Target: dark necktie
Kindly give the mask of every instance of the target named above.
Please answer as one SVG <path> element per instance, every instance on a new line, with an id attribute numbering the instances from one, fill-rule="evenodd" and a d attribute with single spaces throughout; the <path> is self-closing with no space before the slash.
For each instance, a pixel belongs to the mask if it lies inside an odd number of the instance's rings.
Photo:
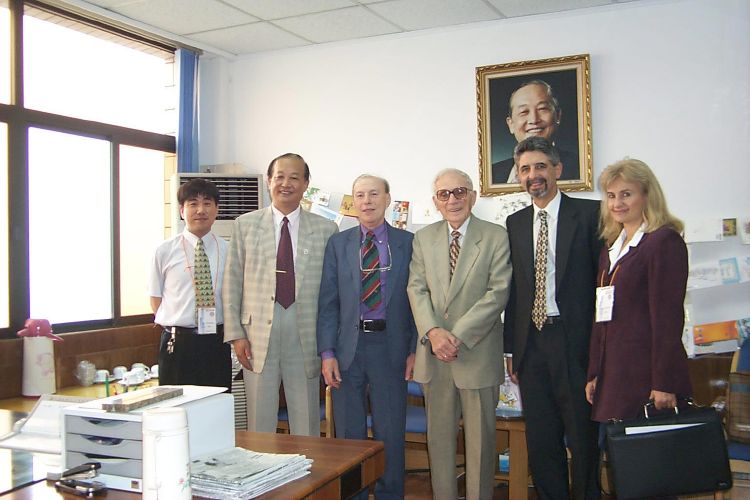
<path id="1" fill-rule="evenodd" d="M 460 251 L 460 245 L 459 240 L 461 233 L 456 230 L 451 232 L 452 239 L 450 245 L 449 251 L 450 265 L 450 274 L 451 280 L 455 270 Z"/>
<path id="2" fill-rule="evenodd" d="M 548 249 L 548 237 L 547 214 L 545 210 L 539 211 L 540 225 L 538 233 L 536 253 L 535 254 L 535 293 L 532 311 L 532 320 L 537 329 L 541 331 L 543 326 L 547 319 L 546 310 L 546 280 Z"/>
<path id="3" fill-rule="evenodd" d="M 379 264 L 379 252 L 373 241 L 374 235 L 372 231 L 368 231 L 362 249 L 362 270 L 361 275 L 362 279 L 361 294 L 361 301 L 371 310 L 376 308 L 381 302 L 381 286 Z"/>
<path id="4" fill-rule="evenodd" d="M 289 222 L 285 216 L 282 222 L 279 245 L 277 251 L 276 274 L 276 302 L 286 309 L 295 302 L 295 284 L 294 265 L 292 245 L 290 233 L 288 228 Z"/>

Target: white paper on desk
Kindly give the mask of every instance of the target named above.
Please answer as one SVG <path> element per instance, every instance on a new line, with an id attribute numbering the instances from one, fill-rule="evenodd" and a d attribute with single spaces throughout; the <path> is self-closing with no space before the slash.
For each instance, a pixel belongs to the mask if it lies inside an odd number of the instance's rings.
<path id="1" fill-rule="evenodd" d="M 64 407 L 88 401 L 92 398 L 70 396 L 42 395 L 28 416 L 15 424 L 12 432 L 0 438 L 0 447 L 41 453 L 62 454 L 61 433 L 61 412 Z"/>
<path id="2" fill-rule="evenodd" d="M 704 423 L 687 423 L 685 424 L 677 424 L 659 425 L 647 426 L 625 427 L 625 435 L 631 435 L 648 433 L 669 431 L 674 430 L 704 425 Z"/>

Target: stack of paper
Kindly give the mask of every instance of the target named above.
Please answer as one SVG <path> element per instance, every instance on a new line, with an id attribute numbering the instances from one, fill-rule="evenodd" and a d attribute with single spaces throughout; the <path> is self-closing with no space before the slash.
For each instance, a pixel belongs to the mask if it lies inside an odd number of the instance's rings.
<path id="1" fill-rule="evenodd" d="M 191 486 L 194 494 L 211 499 L 247 499 L 254 498 L 291 481 L 308 475 L 313 461 L 303 455 L 262 453 L 236 447 L 225 451 L 203 456 L 191 462 Z"/>

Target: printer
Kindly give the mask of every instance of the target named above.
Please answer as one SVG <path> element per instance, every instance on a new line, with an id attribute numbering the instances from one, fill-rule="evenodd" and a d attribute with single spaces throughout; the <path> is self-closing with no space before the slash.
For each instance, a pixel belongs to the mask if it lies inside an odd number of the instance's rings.
<path id="1" fill-rule="evenodd" d="M 221 387 L 191 386 L 158 386 L 65 407 L 62 411 L 62 451 L 63 467 L 67 469 L 89 462 L 101 462 L 98 479 L 112 489 L 142 492 L 142 463 L 143 451 L 142 418 L 144 411 L 153 408 L 178 406 L 185 409 L 187 415 L 189 448 L 191 460 L 201 455 L 235 447 L 234 399 Z M 158 394 L 155 389 L 171 387 L 182 389 L 182 395 L 168 399 L 152 398 L 155 402 L 129 411 L 111 411 L 124 401 L 148 401 L 150 394 Z"/>

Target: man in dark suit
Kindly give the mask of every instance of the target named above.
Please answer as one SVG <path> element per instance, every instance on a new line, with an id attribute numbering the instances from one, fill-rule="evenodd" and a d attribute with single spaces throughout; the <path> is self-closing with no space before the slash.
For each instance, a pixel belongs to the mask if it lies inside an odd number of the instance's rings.
<path id="1" fill-rule="evenodd" d="M 506 314 L 505 348 L 508 370 L 519 383 L 525 419 L 529 459 L 535 485 L 540 499 L 558 499 L 571 497 L 568 481 L 566 442 L 572 457 L 572 497 L 578 499 L 599 499 L 597 429 L 590 419 L 590 407 L 585 398 L 586 371 L 594 309 L 597 265 L 601 244 L 598 234 L 599 205 L 596 201 L 571 198 L 561 193 L 556 183 L 564 167 L 552 143 L 541 137 L 529 137 L 516 146 L 514 156 L 519 169 L 520 184 L 532 196 L 533 204 L 508 217 L 507 228 L 510 241 L 513 272 L 511 295 Z"/>
<path id="2" fill-rule="evenodd" d="M 510 132 L 519 143 L 526 138 L 534 136 L 542 137 L 554 142 L 555 137 L 562 119 L 562 110 L 551 86 L 543 80 L 535 79 L 524 83 L 512 93 L 509 102 L 506 123 Z M 492 164 L 492 174 L 491 178 L 493 184 L 515 183 L 519 182 L 515 159 L 511 157 Z M 571 180 L 579 178 L 579 156 L 577 150 L 573 152 L 561 150 L 558 146 L 557 150 L 562 162 L 567 168 L 561 173 L 560 180 Z"/>
<path id="3" fill-rule="evenodd" d="M 368 388 L 373 422 L 374 438 L 384 442 L 386 454 L 385 472 L 375 485 L 375 496 L 379 499 L 396 499 L 404 497 L 406 389 L 407 380 L 412 378 L 415 355 L 416 330 L 406 291 L 412 248 L 413 234 L 394 228 L 385 222 L 384 215 L 391 201 L 388 182 L 383 178 L 363 174 L 353 183 L 354 206 L 359 214 L 359 226 L 332 236 L 326 247 L 320 290 L 317 326 L 317 342 L 322 361 L 322 371 L 326 384 L 333 387 L 334 418 L 337 438 L 367 439 L 367 399 Z M 367 499 L 366 489 L 360 496 Z"/>

